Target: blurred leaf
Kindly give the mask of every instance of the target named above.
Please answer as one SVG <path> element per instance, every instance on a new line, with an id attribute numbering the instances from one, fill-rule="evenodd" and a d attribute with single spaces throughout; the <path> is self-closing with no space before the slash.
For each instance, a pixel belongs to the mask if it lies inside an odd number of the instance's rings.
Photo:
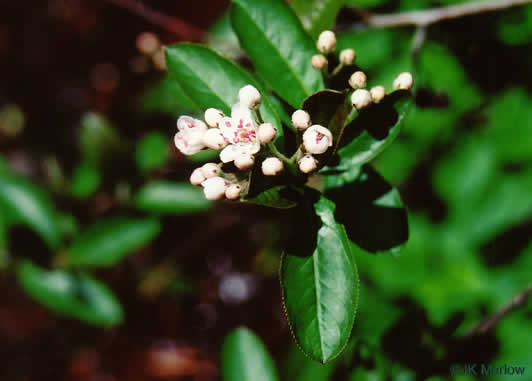
<path id="1" fill-rule="evenodd" d="M 231 15 L 232 24 L 242 47 L 251 58 L 260 76 L 266 80 L 273 89 L 279 95 L 295 108 L 299 108 L 306 97 L 325 87 L 320 72 L 313 69 L 311 65 L 311 56 L 318 52 L 314 42 L 305 32 L 297 17 L 286 3 L 281 0 L 266 0 L 262 1 L 248 0 L 233 0 Z"/>
<path id="2" fill-rule="evenodd" d="M 399 90 L 387 95 L 381 102 L 371 104 L 360 111 L 355 119 L 345 128 L 343 139 L 350 143 L 338 149 L 339 162 L 338 165 L 332 167 L 328 166 L 323 169 L 321 173 L 328 174 L 349 170 L 354 167 L 361 166 L 371 160 L 392 143 L 399 133 L 401 126 L 401 122 L 408 110 L 411 103 L 411 99 L 410 92 L 405 90 Z"/>
<path id="3" fill-rule="evenodd" d="M 101 178 L 99 170 L 92 163 L 88 161 L 83 161 L 74 171 L 72 179 L 71 188 L 71 192 L 74 197 L 82 199 L 86 198 L 90 196 L 97 191 L 101 184 Z"/>
<path id="4" fill-rule="evenodd" d="M 187 215 L 206 211 L 212 207 L 212 203 L 204 197 L 203 193 L 200 188 L 194 186 L 189 183 L 178 183 L 163 181 L 154 181 L 143 186 L 133 197 L 133 203 L 135 207 L 150 212 L 166 214 Z"/>
<path id="5" fill-rule="evenodd" d="M 53 203 L 48 196 L 42 189 L 22 178 L 7 173 L 3 173 L 0 177 L 0 214 L 4 222 L 7 226 L 20 225 L 25 225 L 40 234 L 51 248 L 57 248 L 61 242 L 61 231 L 58 225 L 57 216 L 55 212 Z"/>
<path id="6" fill-rule="evenodd" d="M 213 25 L 210 29 L 210 32 L 206 44 L 211 48 L 223 54 L 228 56 L 232 59 L 235 60 L 242 54 L 237 37 L 232 28 L 230 17 L 230 12 L 226 11 Z"/>
<path id="7" fill-rule="evenodd" d="M 509 45 L 523 45 L 532 42 L 532 5 L 521 7 L 505 12 L 500 18 L 497 27 L 497 34 L 500 40 Z"/>
<path id="8" fill-rule="evenodd" d="M 353 326 L 357 307 L 359 285 L 356 264 L 349 240 L 342 225 L 335 222 L 333 213 L 336 206 L 330 201 L 322 197 L 315 205 L 315 210 L 322 224 L 317 233 L 317 242 L 314 250 L 303 256 L 298 256 L 291 252 L 283 253 L 281 264 L 281 282 L 285 307 L 289 322 L 296 341 L 305 354 L 317 361 L 325 363 L 337 356 L 346 346 Z M 312 236 L 309 230 L 306 240 Z"/>
<path id="9" fill-rule="evenodd" d="M 279 379 L 274 362 L 263 343 L 253 332 L 246 328 L 237 328 L 230 333 L 225 339 L 222 347 L 221 358 L 221 372 L 223 381 L 275 381 Z"/>
<path id="10" fill-rule="evenodd" d="M 118 217 L 108 219 L 99 221 L 82 233 L 72 242 L 72 247 L 68 250 L 69 264 L 77 266 L 100 266 L 107 267 L 112 266 L 118 263 L 126 256 L 147 245 L 159 234 L 161 227 L 159 221 L 155 219 L 146 219 Z"/>
<path id="11" fill-rule="evenodd" d="M 297 381 L 329 381 L 334 373 L 338 360 L 331 361 L 326 364 L 322 364 L 312 360 L 298 349 L 297 345 L 293 345 L 292 347 L 283 358 L 282 379 L 284 380 Z"/>
<path id="12" fill-rule="evenodd" d="M 93 325 L 113 326 L 123 322 L 123 313 L 120 303 L 105 285 L 83 273 L 70 273 L 62 270 L 48 271 L 41 268 L 26 260 L 17 265 L 17 278 L 22 288 L 34 299 L 59 314 L 80 320 Z"/>
<path id="13" fill-rule="evenodd" d="M 387 3 L 391 0 L 345 0 L 345 5 L 348 6 L 358 7 L 363 8 L 367 8 L 379 6 Z"/>
<path id="14" fill-rule="evenodd" d="M 199 152 L 193 155 L 187 157 L 188 160 L 194 162 L 207 162 L 212 161 L 218 158 L 218 157 L 220 153 L 221 152 L 210 149 L 204 149 Z"/>
<path id="15" fill-rule="evenodd" d="M 287 187 L 283 185 L 284 186 L 276 186 L 265 190 L 257 195 L 251 197 L 247 197 L 242 201 L 270 207 L 285 209 L 283 208 L 291 208 L 297 205 L 297 201 L 296 200 L 289 191 Z"/>
<path id="16" fill-rule="evenodd" d="M 177 82 L 168 76 L 167 76 L 143 93 L 140 101 L 141 101 L 142 110 L 146 113 L 161 113 L 176 117 L 187 111 L 194 111 L 201 112 L 201 108 L 192 101 Z"/>
<path id="17" fill-rule="evenodd" d="M 120 137 L 107 119 L 102 115 L 93 112 L 89 112 L 83 115 L 81 122 L 80 139 L 81 151 L 84 158 L 93 165 L 98 166 L 106 159 L 108 159 L 112 156 L 120 149 L 121 145 Z"/>
<path id="18" fill-rule="evenodd" d="M 379 253 L 383 252 L 397 254 L 402 246 L 408 239 L 408 222 L 407 213 L 400 198 L 398 191 L 389 184 L 375 171 L 366 165 L 360 175 L 355 181 L 338 188 L 326 189 L 325 196 L 337 205 L 334 215 L 337 222 L 343 224 L 349 239 L 359 247 L 371 253 Z"/>
<path id="19" fill-rule="evenodd" d="M 290 4 L 301 21 L 301 22 L 306 30 L 315 40 L 321 32 L 332 28 L 335 23 L 336 17 L 342 6 L 345 0 L 293 0 Z"/>
<path id="20" fill-rule="evenodd" d="M 151 132 L 143 137 L 137 144 L 135 155 L 137 166 L 143 172 L 145 172 L 162 167 L 166 164 L 169 156 L 168 139 L 162 134 L 158 132 Z"/>
<path id="21" fill-rule="evenodd" d="M 264 90 L 257 80 L 247 71 L 210 49 L 200 45 L 182 43 L 166 48 L 166 62 L 170 72 L 194 102 L 203 109 L 212 108 L 220 109 L 229 116 L 232 104 L 238 103 L 238 93 L 239 89 L 250 83 L 266 95 Z M 267 97 L 263 96 L 263 101 L 260 110 L 264 120 L 280 127 L 279 118 Z"/>

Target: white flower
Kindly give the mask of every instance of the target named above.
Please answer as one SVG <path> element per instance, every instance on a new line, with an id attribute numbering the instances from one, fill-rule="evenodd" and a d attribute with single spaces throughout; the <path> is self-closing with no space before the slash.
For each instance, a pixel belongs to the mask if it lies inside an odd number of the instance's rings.
<path id="1" fill-rule="evenodd" d="M 190 181 L 192 185 L 196 185 L 197 186 L 201 184 L 202 182 L 206 180 L 206 179 L 202 172 L 201 168 L 196 168 L 192 173 L 190 177 Z"/>
<path id="2" fill-rule="evenodd" d="M 200 168 L 201 172 L 205 178 L 206 179 L 211 178 L 218 175 L 219 171 L 219 166 L 215 163 L 206 163 Z"/>
<path id="3" fill-rule="evenodd" d="M 254 162 L 254 157 L 251 155 L 247 154 L 244 154 L 237 156 L 234 161 L 234 165 L 239 169 L 241 170 L 245 170 L 253 166 Z"/>
<path id="4" fill-rule="evenodd" d="M 225 191 L 225 197 L 230 200 L 234 200 L 240 197 L 241 190 L 241 186 L 237 184 L 233 184 L 229 186 L 228 186 Z"/>
<path id="5" fill-rule="evenodd" d="M 218 125 L 222 118 L 225 116 L 222 111 L 214 108 L 210 108 L 205 111 L 204 117 L 206 122 L 209 127 L 218 127 Z"/>
<path id="6" fill-rule="evenodd" d="M 207 126 L 201 121 L 188 116 L 181 116 L 176 123 L 179 131 L 175 136 L 174 141 L 177 148 L 185 155 L 192 155 L 197 153 L 205 147 L 203 140 L 203 135 L 207 130 Z"/>
<path id="7" fill-rule="evenodd" d="M 203 142 L 207 147 L 212 149 L 214 150 L 218 150 L 224 147 L 227 143 L 224 138 L 219 128 L 212 128 L 207 130 L 203 136 Z"/>
<path id="8" fill-rule="evenodd" d="M 302 110 L 296 110 L 292 115 L 291 119 L 293 124 L 296 128 L 297 129 L 301 129 L 301 130 L 305 129 L 309 127 L 311 122 L 310 120 L 310 116 L 306 111 Z"/>
<path id="9" fill-rule="evenodd" d="M 212 177 L 206 180 L 201 183 L 204 189 L 203 189 L 205 197 L 209 200 L 217 200 L 223 197 L 225 193 L 226 183 L 224 179 L 220 177 L 216 176 L 217 177 Z"/>
<path id="10" fill-rule="evenodd" d="M 258 128 L 258 137 L 260 142 L 263 143 L 269 143 L 274 140 L 275 136 L 276 136 L 277 132 L 276 128 L 270 123 L 262 123 Z"/>
<path id="11" fill-rule="evenodd" d="M 328 30 L 321 32 L 321 33 L 318 38 L 317 45 L 319 51 L 326 54 L 331 52 L 335 49 L 336 45 L 336 37 L 334 33 L 334 32 Z"/>
<path id="12" fill-rule="evenodd" d="M 312 154 L 321 154 L 327 151 L 328 148 L 333 145 L 333 138 L 331 132 L 326 128 L 320 125 L 313 125 L 307 129 L 303 135 L 303 143 L 306 151 Z"/>
<path id="13" fill-rule="evenodd" d="M 384 97 L 386 92 L 384 87 L 382 86 L 375 86 L 370 89 L 370 93 L 371 97 L 375 103 L 377 103 L 381 101 Z"/>
<path id="14" fill-rule="evenodd" d="M 367 106 L 372 102 L 372 98 L 370 92 L 364 89 L 358 89 L 353 92 L 353 93 L 351 97 L 351 101 L 354 106 L 359 110 Z"/>
<path id="15" fill-rule="evenodd" d="M 354 61 L 356 57 L 356 54 L 354 50 L 352 49 L 345 49 L 341 51 L 339 56 L 340 60 L 340 62 L 344 64 L 351 65 Z"/>
<path id="16" fill-rule="evenodd" d="M 356 71 L 358 72 L 353 73 L 350 78 L 349 81 L 350 86 L 355 89 L 362 88 L 366 86 L 367 78 L 365 74 L 361 71 Z"/>
<path id="17" fill-rule="evenodd" d="M 244 154 L 252 155 L 256 153 L 260 150 L 260 143 L 257 137 L 257 124 L 254 120 L 250 109 L 240 103 L 236 103 L 232 108 L 231 118 L 225 117 L 219 122 L 219 127 L 226 143 L 230 144 L 222 150 L 220 154 L 221 161 L 225 163 L 233 161 L 238 156 Z"/>
<path id="18" fill-rule="evenodd" d="M 317 70 L 321 70 L 323 69 L 328 65 L 328 61 L 325 56 L 324 56 L 320 54 L 315 54 L 317 55 L 313 55 L 311 59 L 311 64 L 313 68 Z"/>
<path id="19" fill-rule="evenodd" d="M 239 90 L 239 99 L 240 103 L 246 106 L 247 108 L 252 109 L 256 108 L 261 102 L 261 95 L 259 91 L 255 87 L 251 85 L 246 85 Z"/>
<path id="20" fill-rule="evenodd" d="M 273 176 L 278 174 L 283 168 L 283 164 L 281 160 L 275 157 L 271 157 L 266 159 L 262 162 L 262 171 L 264 175 L 269 176 Z"/>
<path id="21" fill-rule="evenodd" d="M 312 155 L 308 154 L 307 154 L 300 159 L 298 163 L 300 171 L 304 173 L 309 173 L 316 169 L 317 165 L 317 161 L 316 160 Z"/>
<path id="22" fill-rule="evenodd" d="M 413 78 L 411 73 L 407 72 L 403 72 L 398 75 L 395 79 L 393 83 L 393 86 L 394 90 L 401 89 L 410 90 L 413 85 Z"/>

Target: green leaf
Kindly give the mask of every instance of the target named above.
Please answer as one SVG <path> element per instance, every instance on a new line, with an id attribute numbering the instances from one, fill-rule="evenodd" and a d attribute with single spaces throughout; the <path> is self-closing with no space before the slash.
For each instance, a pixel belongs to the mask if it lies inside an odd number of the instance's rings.
<path id="1" fill-rule="evenodd" d="M 143 112 L 148 113 L 157 113 L 155 112 L 166 114 L 176 117 L 187 110 L 199 112 L 201 111 L 200 107 L 192 101 L 177 82 L 168 76 L 167 76 L 161 80 L 142 94 L 140 101 Z"/>
<path id="2" fill-rule="evenodd" d="M 222 347 L 221 360 L 222 381 L 275 381 L 279 380 L 278 374 L 273 360 L 267 349 L 259 338 L 253 332 L 246 328 L 237 328 L 230 333 L 225 339 Z"/>
<path id="3" fill-rule="evenodd" d="M 283 209 L 295 207 L 297 205 L 297 201 L 292 193 L 286 186 L 282 185 L 278 185 L 268 189 L 252 197 L 247 197 L 242 201 L 246 202 L 265 206 Z"/>
<path id="4" fill-rule="evenodd" d="M 125 218 L 127 217 L 116 217 L 99 221 L 77 237 L 68 251 L 69 263 L 78 266 L 100 266 L 107 267 L 112 266 L 118 263 L 126 256 L 145 246 L 157 236 L 161 229 L 159 221 L 155 219 Z"/>
<path id="5" fill-rule="evenodd" d="M 360 174 L 354 182 L 347 183 L 340 187 L 326 190 L 325 196 L 336 204 L 335 219 L 340 223 L 344 225 L 349 239 L 359 247 L 368 252 L 375 253 L 389 252 L 396 255 L 402 246 L 409 238 L 407 213 L 400 198 L 398 191 L 389 184 L 375 171 L 370 167 L 364 166 Z"/>
<path id="6" fill-rule="evenodd" d="M 335 22 L 338 13 L 343 5 L 344 0 L 294 0 L 290 4 L 300 19 L 305 29 L 315 40 L 321 32 L 325 30 L 331 29 Z"/>
<path id="7" fill-rule="evenodd" d="M 42 189 L 22 178 L 7 173 L 3 173 L 0 177 L 0 214 L 6 226 L 19 225 L 23 225 L 28 227 L 40 234 L 50 247 L 57 248 L 61 242 L 61 231 L 58 225 L 57 216 L 52 202 L 48 196 Z"/>
<path id="8" fill-rule="evenodd" d="M 123 312 L 119 302 L 109 289 L 105 285 L 83 273 L 72 273 L 60 270 L 50 271 L 45 270 L 24 259 L 17 267 L 17 278 L 20 285 L 32 298 L 59 314 L 80 320 L 93 325 L 113 326 L 123 322 Z"/>
<path id="9" fill-rule="evenodd" d="M 214 108 L 221 109 L 226 115 L 230 114 L 231 106 L 238 102 L 238 90 L 249 83 L 265 94 L 266 93 L 262 86 L 249 72 L 210 49 L 200 45 L 184 43 L 165 48 L 168 69 L 186 93 L 201 109 Z M 260 110 L 264 120 L 280 127 L 279 117 L 265 95 L 263 99 Z"/>
<path id="10" fill-rule="evenodd" d="M 265 79 L 275 92 L 295 108 L 299 108 L 305 98 L 324 87 L 323 80 L 320 72 L 311 67 L 311 57 L 318 52 L 314 42 L 305 32 L 297 17 L 286 3 L 281 0 L 266 0 L 262 1 L 250 0 L 233 0 L 231 15 L 233 27 L 243 48 L 251 58 L 260 76 Z"/>
<path id="11" fill-rule="evenodd" d="M 152 132 L 142 138 L 137 145 L 135 155 L 136 162 L 139 169 L 143 172 L 145 172 L 162 167 L 166 164 L 169 155 L 168 140 L 164 135 L 158 132 Z"/>
<path id="12" fill-rule="evenodd" d="M 226 11 L 212 26 L 206 43 L 209 47 L 229 57 L 234 60 L 237 60 L 242 54 L 237 37 L 232 28 L 230 17 L 230 12 Z"/>
<path id="13" fill-rule="evenodd" d="M 120 137 L 111 124 L 104 116 L 97 113 L 89 112 L 82 117 L 80 135 L 80 142 L 83 158 L 87 160 L 92 164 L 98 166 L 104 161 L 111 159 L 116 152 L 121 149 L 121 141 Z"/>
<path id="14" fill-rule="evenodd" d="M 349 170 L 354 167 L 361 166 L 371 160 L 391 144 L 400 132 L 401 122 L 406 114 L 411 103 L 411 95 L 409 91 L 403 90 L 398 90 L 387 95 L 381 102 L 372 104 L 361 110 L 353 121 L 344 130 L 343 140 L 350 142 L 338 150 L 339 162 L 337 166 L 324 168 L 325 174 L 333 172 L 344 171 Z"/>
<path id="15" fill-rule="evenodd" d="M 71 192 L 74 197 L 82 199 L 86 198 L 90 196 L 97 191 L 101 184 L 101 178 L 99 170 L 92 163 L 88 161 L 83 161 L 74 171 L 72 179 L 71 188 Z"/>
<path id="16" fill-rule="evenodd" d="M 354 256 L 351 250 L 351 245 L 343 227 L 334 220 L 334 203 L 322 197 L 314 205 L 316 213 L 322 224 L 317 233 L 317 239 L 314 250 L 311 245 L 300 243 L 300 246 L 308 246 L 307 253 L 302 253 L 284 252 L 281 261 L 281 281 L 284 303 L 290 326 L 296 341 L 302 350 L 312 359 L 325 363 L 337 356 L 347 345 L 354 322 L 358 299 L 358 275 Z M 312 226 L 309 226 L 306 236 L 302 235 L 297 239 L 301 242 L 312 238 Z"/>
<path id="17" fill-rule="evenodd" d="M 164 181 L 155 181 L 143 186 L 135 195 L 133 199 L 134 206 L 143 210 L 157 213 L 183 215 L 192 214 L 206 211 L 212 207 L 212 203 L 205 198 L 200 188 L 194 186 L 188 183 L 176 183 Z"/>

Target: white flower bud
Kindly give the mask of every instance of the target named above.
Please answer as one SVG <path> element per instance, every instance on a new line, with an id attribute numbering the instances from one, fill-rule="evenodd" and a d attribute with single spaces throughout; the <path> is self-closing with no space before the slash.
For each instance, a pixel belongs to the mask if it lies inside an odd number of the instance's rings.
<path id="1" fill-rule="evenodd" d="M 379 102 L 385 97 L 386 93 L 385 88 L 382 86 L 375 86 L 370 89 L 370 93 L 371 97 L 375 103 L 378 103 Z"/>
<path id="2" fill-rule="evenodd" d="M 217 164 L 213 163 L 206 163 L 200 168 L 201 172 L 206 179 L 208 179 L 218 175 L 219 171 L 219 168 Z"/>
<path id="3" fill-rule="evenodd" d="M 356 55 L 355 51 L 352 49 L 345 49 L 341 51 L 339 57 L 340 58 L 340 62 L 344 64 L 350 65 L 355 61 Z"/>
<path id="4" fill-rule="evenodd" d="M 212 149 L 214 150 L 218 150 L 224 147 L 227 143 L 219 128 L 212 128 L 207 130 L 203 136 L 203 142 L 207 147 Z"/>
<path id="5" fill-rule="evenodd" d="M 204 148 L 203 137 L 208 127 L 201 121 L 188 116 L 181 116 L 176 123 L 179 131 L 174 138 L 174 142 L 177 148 L 185 155 L 192 155 L 197 153 Z"/>
<path id="6" fill-rule="evenodd" d="M 277 131 L 275 127 L 270 123 L 262 123 L 258 128 L 258 138 L 261 143 L 270 143 L 275 137 L 277 133 Z"/>
<path id="7" fill-rule="evenodd" d="M 368 91 L 364 89 L 356 89 L 351 96 L 351 101 L 354 106 L 355 107 L 359 110 L 367 106 L 372 102 L 372 98 L 369 91 Z"/>
<path id="8" fill-rule="evenodd" d="M 350 78 L 349 80 L 349 84 L 352 88 L 357 89 L 366 87 L 367 78 L 365 74 L 361 71 L 356 71 L 358 72 L 353 73 Z"/>
<path id="9" fill-rule="evenodd" d="M 218 127 L 218 125 L 222 118 L 225 116 L 222 111 L 214 108 L 210 108 L 205 111 L 204 118 L 206 122 L 209 127 Z"/>
<path id="10" fill-rule="evenodd" d="M 212 177 L 202 182 L 203 189 L 205 197 L 209 200 L 217 200 L 223 197 L 225 194 L 226 183 L 224 179 L 216 176 L 217 177 Z"/>
<path id="11" fill-rule="evenodd" d="M 252 109 L 258 107 L 261 102 L 261 95 L 259 91 L 255 87 L 251 85 L 246 85 L 239 90 L 239 97 L 240 103 L 246 106 L 247 108 Z"/>
<path id="12" fill-rule="evenodd" d="M 311 64 L 313 68 L 317 70 L 321 70 L 325 68 L 328 64 L 328 61 L 325 56 L 324 56 L 320 54 L 316 54 L 318 55 L 313 55 L 311 59 Z"/>
<path id="13" fill-rule="evenodd" d="M 318 38 L 317 45 L 319 51 L 326 54 L 331 52 L 335 49 L 336 45 L 336 37 L 334 33 L 334 32 L 328 30 L 321 32 L 321 33 Z"/>
<path id="14" fill-rule="evenodd" d="M 196 168 L 192 173 L 190 177 L 190 181 L 192 185 L 198 186 L 199 185 L 204 181 L 206 180 L 206 179 L 202 172 L 201 168 Z"/>
<path id="15" fill-rule="evenodd" d="M 306 111 L 302 110 L 296 110 L 292 115 L 291 119 L 293 124 L 296 128 L 301 130 L 305 129 L 309 127 L 311 123 L 310 116 Z"/>
<path id="16" fill-rule="evenodd" d="M 401 89 L 408 90 L 412 88 L 413 84 L 413 78 L 410 72 L 403 72 L 398 75 L 395 79 L 393 83 L 393 86 L 394 90 Z"/>
<path id="17" fill-rule="evenodd" d="M 317 161 L 316 160 L 312 155 L 308 154 L 307 154 L 300 159 L 298 163 L 300 171 L 304 173 L 309 173 L 316 169 L 317 165 Z"/>
<path id="18" fill-rule="evenodd" d="M 271 157 L 266 159 L 262 162 L 262 171 L 264 175 L 269 176 L 273 176 L 278 174 L 283 168 L 283 164 L 281 160 L 275 157 Z"/>
<path id="19" fill-rule="evenodd" d="M 307 152 L 314 154 L 321 154 L 327 151 L 327 150 L 333 143 L 333 138 L 331 132 L 326 128 L 320 125 L 313 125 L 307 129 L 303 135 L 303 144 Z"/>
<path id="20" fill-rule="evenodd" d="M 234 165 L 239 169 L 241 170 L 245 170 L 253 166 L 254 162 L 254 158 L 252 155 L 248 154 L 240 154 L 240 155 L 236 157 L 234 161 Z"/>
<path id="21" fill-rule="evenodd" d="M 241 186 L 238 184 L 233 184 L 229 186 L 228 186 L 225 191 L 225 197 L 230 200 L 234 200 L 240 197 L 241 190 Z"/>

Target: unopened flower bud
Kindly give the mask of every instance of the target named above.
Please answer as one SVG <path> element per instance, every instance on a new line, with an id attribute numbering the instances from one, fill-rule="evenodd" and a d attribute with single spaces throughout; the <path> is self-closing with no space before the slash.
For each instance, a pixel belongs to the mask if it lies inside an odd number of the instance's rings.
<path id="1" fill-rule="evenodd" d="M 358 89 L 353 92 L 353 93 L 351 97 L 351 101 L 355 108 L 359 110 L 367 106 L 372 102 L 372 98 L 369 91 L 368 91 L 364 89 Z"/>
<path id="2" fill-rule="evenodd" d="M 296 110 L 292 115 L 291 119 L 294 126 L 297 129 L 303 130 L 309 127 L 311 123 L 310 116 L 306 111 L 302 110 Z"/>
<path id="3" fill-rule="evenodd" d="M 160 47 L 160 43 L 159 39 L 155 33 L 149 32 L 141 32 L 137 37 L 136 42 L 137 48 L 142 54 L 150 56 L 154 54 Z"/>
<path id="4" fill-rule="evenodd" d="M 212 177 L 202 182 L 203 189 L 205 197 L 209 200 L 217 200 L 223 197 L 225 193 L 226 184 L 224 179 L 220 177 L 216 176 L 217 177 Z"/>
<path id="5" fill-rule="evenodd" d="M 317 55 L 313 55 L 311 59 L 311 64 L 313 68 L 317 70 L 321 70 L 325 68 L 328 64 L 326 57 L 320 54 L 315 54 Z"/>
<path id="6" fill-rule="evenodd" d="M 307 129 L 303 135 L 303 144 L 306 151 L 312 154 L 321 154 L 327 151 L 327 150 L 333 143 L 333 138 L 331 132 L 326 128 L 320 125 L 313 125 Z"/>
<path id="7" fill-rule="evenodd" d="M 177 148 L 185 155 L 192 155 L 197 153 L 204 148 L 203 137 L 208 127 L 201 121 L 188 116 L 181 116 L 177 122 L 178 132 L 174 138 L 174 142 Z"/>
<path id="8" fill-rule="evenodd" d="M 245 170 L 253 166 L 254 162 L 254 158 L 252 155 L 246 154 L 242 154 L 238 156 L 237 156 L 234 161 L 234 165 L 239 169 L 241 170 Z"/>
<path id="9" fill-rule="evenodd" d="M 352 88 L 357 89 L 366 87 L 367 78 L 365 74 L 361 71 L 356 71 L 356 72 L 352 74 L 349 80 L 349 84 Z"/>
<path id="10" fill-rule="evenodd" d="M 386 93 L 385 88 L 382 86 L 375 86 L 370 89 L 370 93 L 371 97 L 375 103 L 378 103 L 379 102 L 385 97 Z"/>
<path id="11" fill-rule="evenodd" d="M 239 90 L 239 97 L 240 103 L 246 106 L 247 108 L 252 109 L 256 108 L 261 102 L 261 95 L 259 91 L 255 87 L 251 85 L 246 85 Z"/>
<path id="12" fill-rule="evenodd" d="M 221 120 L 224 116 L 223 112 L 220 110 L 214 108 L 210 108 L 205 111 L 204 118 L 206 122 L 209 127 L 218 127 L 218 125 Z"/>
<path id="13" fill-rule="evenodd" d="M 340 58 L 340 62 L 344 64 L 350 65 L 355 61 L 356 55 L 355 51 L 352 49 L 345 49 L 341 51 L 339 57 Z"/>
<path id="14" fill-rule="evenodd" d="M 317 165 L 317 161 L 316 160 L 312 155 L 308 154 L 307 154 L 300 159 L 298 163 L 300 171 L 304 173 L 309 173 L 316 169 Z"/>
<path id="15" fill-rule="evenodd" d="M 202 172 L 201 168 L 196 168 L 192 173 L 190 177 L 190 181 L 192 185 L 198 186 L 199 185 L 204 181 L 206 180 L 206 179 Z"/>
<path id="16" fill-rule="evenodd" d="M 217 164 L 213 163 L 206 163 L 200 168 L 203 175 L 206 179 L 208 179 L 218 175 L 219 171 L 219 168 Z"/>
<path id="17" fill-rule="evenodd" d="M 229 186 L 228 186 L 225 191 L 225 197 L 230 200 L 234 200 L 239 198 L 240 196 L 241 190 L 241 186 L 238 184 L 233 184 Z"/>
<path id="18" fill-rule="evenodd" d="M 283 168 L 283 164 L 281 160 L 275 157 L 271 157 L 266 159 L 262 162 L 262 171 L 264 175 L 268 176 L 272 176 L 276 175 L 280 172 L 281 172 Z"/>
<path id="19" fill-rule="evenodd" d="M 203 136 L 203 142 L 207 147 L 212 149 L 214 150 L 218 150 L 224 147 L 227 143 L 224 138 L 219 128 L 212 128 L 207 130 Z"/>
<path id="20" fill-rule="evenodd" d="M 275 137 L 277 133 L 277 131 L 275 127 L 270 123 L 262 123 L 258 128 L 258 138 L 261 143 L 270 143 Z"/>
<path id="21" fill-rule="evenodd" d="M 331 52 L 335 49 L 336 45 L 336 37 L 334 33 L 334 32 L 328 30 L 321 32 L 321 33 L 318 38 L 317 45 L 319 51 L 326 54 Z"/>
<path id="22" fill-rule="evenodd" d="M 413 78 L 410 72 L 403 72 L 398 75 L 395 79 L 393 83 L 393 86 L 394 90 L 401 89 L 408 90 L 412 88 L 413 84 Z"/>

